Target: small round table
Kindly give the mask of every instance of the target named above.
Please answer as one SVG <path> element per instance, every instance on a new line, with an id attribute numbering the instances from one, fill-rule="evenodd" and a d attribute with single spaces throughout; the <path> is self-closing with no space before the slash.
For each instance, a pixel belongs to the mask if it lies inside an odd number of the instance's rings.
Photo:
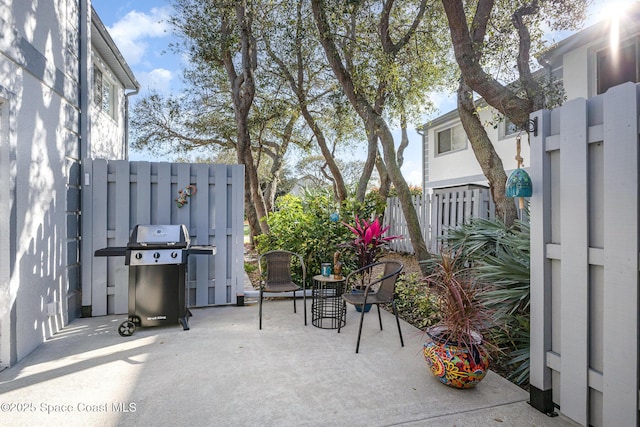
<path id="1" fill-rule="evenodd" d="M 341 296 L 343 294 L 346 277 L 342 276 L 338 279 L 332 274 L 329 276 L 317 275 L 313 277 L 312 290 L 312 324 L 317 327 L 327 329 L 336 329 L 345 325 L 346 319 L 344 307 Z"/>

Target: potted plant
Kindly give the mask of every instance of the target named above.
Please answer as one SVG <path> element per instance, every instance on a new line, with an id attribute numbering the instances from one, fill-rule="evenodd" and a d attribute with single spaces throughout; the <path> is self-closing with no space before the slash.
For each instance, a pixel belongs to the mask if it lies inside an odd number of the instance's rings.
<path id="1" fill-rule="evenodd" d="M 350 247 L 355 251 L 357 263 L 357 270 L 377 262 L 382 254 L 383 249 L 387 243 L 402 236 L 382 236 L 391 226 L 382 227 L 378 218 L 371 222 L 361 219 L 356 214 L 355 219 L 355 226 L 342 222 L 355 235 L 354 239 L 341 245 L 344 247 Z M 359 284 L 351 291 L 356 292 L 363 292 L 366 285 L 369 281 L 372 272 L 365 270 L 359 280 Z M 372 307 L 368 303 L 364 308 L 366 313 Z M 355 305 L 356 310 L 361 311 L 363 307 Z"/>
<path id="2" fill-rule="evenodd" d="M 428 289 L 436 291 L 440 297 L 440 309 L 441 320 L 438 324 L 427 329 L 427 338 L 423 348 L 424 357 L 431 371 L 442 383 L 455 388 L 471 388 L 480 382 L 486 374 L 489 366 L 489 356 L 483 341 L 482 331 L 489 326 L 490 312 L 480 300 L 480 295 L 483 290 L 474 278 L 471 271 L 460 257 L 445 252 L 428 261 L 428 269 L 429 273 L 425 279 L 429 285 Z"/>

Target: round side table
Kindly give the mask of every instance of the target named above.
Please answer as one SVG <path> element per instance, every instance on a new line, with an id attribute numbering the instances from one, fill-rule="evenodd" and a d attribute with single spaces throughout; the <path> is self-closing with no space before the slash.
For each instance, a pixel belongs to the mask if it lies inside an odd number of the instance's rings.
<path id="1" fill-rule="evenodd" d="M 341 296 L 344 291 L 346 277 L 335 278 L 333 274 L 329 276 L 317 275 L 313 277 L 312 286 L 312 324 L 317 327 L 327 329 L 336 329 L 345 325 L 346 319 L 344 305 Z"/>

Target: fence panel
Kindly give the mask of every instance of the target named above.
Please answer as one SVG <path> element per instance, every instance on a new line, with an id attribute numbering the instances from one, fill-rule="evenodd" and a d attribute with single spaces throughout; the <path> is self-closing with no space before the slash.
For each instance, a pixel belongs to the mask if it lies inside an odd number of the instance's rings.
<path id="1" fill-rule="evenodd" d="M 640 92 L 635 84 L 627 83 L 589 100 L 574 100 L 553 111 L 540 111 L 531 116 L 538 120 L 539 134 L 533 137 L 531 173 L 534 189 L 531 205 L 531 352 L 530 403 L 546 413 L 558 406 L 563 414 L 585 426 L 638 425 L 639 360 L 638 355 L 638 290 L 639 250 L 638 125 Z"/>
<path id="2" fill-rule="evenodd" d="M 418 196 L 413 196 L 413 204 L 418 214 L 423 236 L 428 249 L 433 253 L 440 253 L 440 240 L 446 233 L 449 228 L 458 226 L 468 221 L 473 217 L 486 218 L 493 217 L 495 208 L 488 189 L 477 189 L 441 191 L 430 195 Z M 389 249 L 400 252 L 414 253 L 398 197 L 388 198 L 384 218 L 385 226 L 391 226 L 387 235 L 401 235 L 404 237 L 390 242 Z"/>
<path id="3" fill-rule="evenodd" d="M 90 306 L 91 315 L 121 314 L 128 312 L 128 269 L 121 257 L 99 258 L 92 256 L 95 250 L 110 246 L 126 246 L 132 228 L 137 224 L 186 224 L 193 244 L 217 246 L 217 254 L 213 257 L 201 255 L 189 257 L 187 282 L 189 306 L 236 304 L 237 296 L 243 292 L 243 266 L 244 170 L 240 165 L 181 164 L 96 160 L 84 159 L 83 164 L 84 179 L 82 271 L 83 283 L 83 306 Z M 195 185 L 196 191 L 184 206 L 179 207 L 175 201 L 179 191 L 190 185 Z"/>

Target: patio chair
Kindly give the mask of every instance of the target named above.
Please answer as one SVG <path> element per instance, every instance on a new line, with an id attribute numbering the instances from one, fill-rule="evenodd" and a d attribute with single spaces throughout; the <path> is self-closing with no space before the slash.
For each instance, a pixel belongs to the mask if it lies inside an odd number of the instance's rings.
<path id="1" fill-rule="evenodd" d="M 396 321 L 400 338 L 401 346 L 404 347 L 403 339 L 397 309 L 394 298 L 397 279 L 403 269 L 403 265 L 396 261 L 384 261 L 371 264 L 354 271 L 349 274 L 346 279 L 346 293 L 342 294 L 343 304 L 343 310 L 346 310 L 346 303 L 362 307 L 356 349 L 356 353 L 358 353 L 366 304 L 374 304 L 377 306 L 380 330 L 383 330 L 380 309 L 380 304 L 391 304 Z M 365 278 L 365 287 L 363 292 L 353 293 L 349 290 L 356 284 L 360 285 L 363 277 Z M 376 270 L 382 268 L 378 266 L 384 267 L 382 274 L 376 274 Z M 341 329 L 339 324 L 338 332 L 339 334 Z"/>
<path id="2" fill-rule="evenodd" d="M 302 290 L 304 303 L 304 317 L 305 325 L 307 325 L 306 300 L 306 269 L 302 258 L 300 255 L 293 252 L 281 250 L 275 250 L 264 253 L 258 258 L 258 264 L 261 275 L 259 298 L 259 329 L 262 329 L 262 316 L 263 292 L 276 293 L 293 292 L 294 313 L 296 313 L 296 292 Z M 302 287 L 294 282 L 292 276 L 292 259 L 297 258 L 302 277 Z"/>

